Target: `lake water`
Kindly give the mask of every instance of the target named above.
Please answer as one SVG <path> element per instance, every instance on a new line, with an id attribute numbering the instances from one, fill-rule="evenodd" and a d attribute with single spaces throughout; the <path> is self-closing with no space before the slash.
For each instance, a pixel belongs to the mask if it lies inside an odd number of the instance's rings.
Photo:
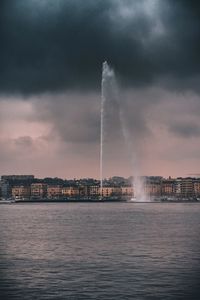
<path id="1" fill-rule="evenodd" d="M 139 299 L 200 299 L 200 204 L 137 203 L 78 203 L 38 204 L 24 204 L 0 205 L 0 299 L 67 299 L 71 300 L 110 299 L 116 300 Z"/>

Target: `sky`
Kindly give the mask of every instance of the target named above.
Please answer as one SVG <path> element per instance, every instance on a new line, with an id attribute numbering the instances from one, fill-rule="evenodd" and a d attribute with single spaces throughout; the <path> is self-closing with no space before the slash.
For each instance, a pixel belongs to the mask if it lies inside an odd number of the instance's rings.
<path id="1" fill-rule="evenodd" d="M 105 155 L 104 168 L 104 176 L 132 176 L 134 172 L 131 160 L 134 153 L 138 162 L 141 175 L 155 175 L 167 177 L 187 176 L 200 173 L 200 54 L 200 5 L 198 1 L 174 0 L 84 0 L 17 0 L 1 0 L 0 5 L 0 174 L 33 174 L 38 177 L 60 177 L 64 178 L 99 177 L 100 123 L 101 83 L 102 63 L 106 60 L 115 72 L 119 92 L 119 104 L 110 99 L 107 108 L 104 148 Z M 124 140 L 118 111 L 123 110 L 123 118 L 129 134 Z"/>

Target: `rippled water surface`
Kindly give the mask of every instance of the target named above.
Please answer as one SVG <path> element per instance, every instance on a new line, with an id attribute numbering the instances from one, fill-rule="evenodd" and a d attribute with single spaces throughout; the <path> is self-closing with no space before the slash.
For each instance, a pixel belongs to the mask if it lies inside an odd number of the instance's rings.
<path id="1" fill-rule="evenodd" d="M 108 203 L 60 203 L 56 204 L 24 204 L 0 205 L 0 299 L 75 299 L 116 299 L 200 299 L 200 204 L 164 204 Z"/>

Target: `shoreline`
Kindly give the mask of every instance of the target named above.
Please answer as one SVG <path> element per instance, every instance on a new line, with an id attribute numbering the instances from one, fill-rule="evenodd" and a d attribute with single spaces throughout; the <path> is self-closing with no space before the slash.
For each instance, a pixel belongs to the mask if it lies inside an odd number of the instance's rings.
<path id="1" fill-rule="evenodd" d="M 195 199 L 191 200 L 187 199 L 189 200 L 182 199 L 184 200 L 178 199 L 180 200 L 162 200 L 142 201 L 132 201 L 125 199 L 101 199 L 103 200 L 97 199 L 50 199 L 30 199 L 32 200 L 26 199 L 27 200 L 19 199 L 21 200 L 8 201 L 10 200 L 5 201 L 1 201 L 0 199 L 0 204 L 18 204 L 24 203 L 28 204 L 33 203 L 122 203 L 143 204 L 170 203 L 200 203 L 200 201 Z"/>

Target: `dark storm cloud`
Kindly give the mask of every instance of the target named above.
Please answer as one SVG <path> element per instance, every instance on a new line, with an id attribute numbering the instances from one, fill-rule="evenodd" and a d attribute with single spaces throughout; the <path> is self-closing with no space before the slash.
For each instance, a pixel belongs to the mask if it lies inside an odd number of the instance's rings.
<path id="1" fill-rule="evenodd" d="M 78 94 L 68 93 L 70 94 L 56 95 L 56 99 L 49 95 L 43 98 L 38 99 L 33 102 L 33 106 L 35 110 L 35 116 L 32 117 L 32 121 L 47 122 L 45 123 L 50 124 L 51 132 L 49 138 L 54 139 L 57 135 L 62 141 L 77 144 L 90 144 L 99 141 L 100 123 L 98 103 L 99 101 L 99 96 L 95 94 Z"/>
<path id="2" fill-rule="evenodd" d="M 178 136 L 185 138 L 198 137 L 200 137 L 200 126 L 198 124 L 192 123 L 188 123 L 187 121 L 185 122 L 172 124 L 169 129 L 170 129 L 171 133 L 172 132 Z"/>
<path id="3" fill-rule="evenodd" d="M 21 137 L 20 137 L 16 139 L 14 140 L 16 141 L 14 141 L 17 146 L 25 148 L 29 147 L 28 148 L 33 146 L 33 141 L 31 137 L 29 136 L 23 136 Z"/>
<path id="4" fill-rule="evenodd" d="M 175 85 L 187 79 L 190 86 L 194 85 L 193 80 L 199 75 L 200 25 L 200 18 L 199 5 L 192 1 L 180 1 L 176 0 L 158 1 L 101 0 L 97 1 L 89 0 L 85 1 L 77 0 L 41 1 L 23 0 L 19 1 L 3 0 L 0 5 L 0 91 L 7 93 L 17 92 L 28 93 L 36 93 L 46 91 L 55 91 L 70 88 L 95 88 L 99 86 L 102 63 L 106 58 L 120 75 L 122 81 L 131 85 L 145 85 L 163 77 Z"/>

